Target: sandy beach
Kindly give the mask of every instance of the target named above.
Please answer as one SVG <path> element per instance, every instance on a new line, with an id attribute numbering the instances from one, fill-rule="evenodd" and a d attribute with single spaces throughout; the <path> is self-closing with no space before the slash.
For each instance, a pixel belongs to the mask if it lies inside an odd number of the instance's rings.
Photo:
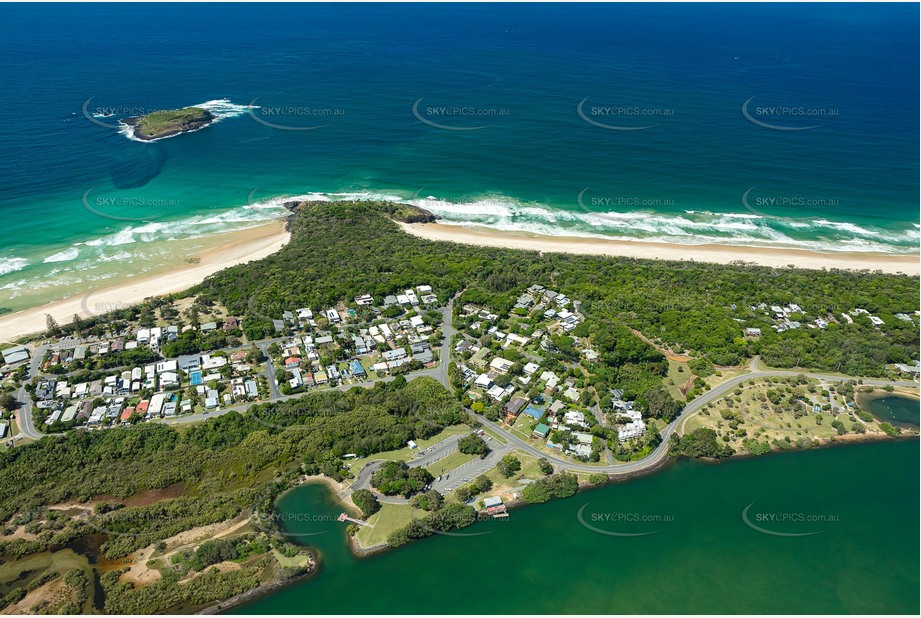
<path id="1" fill-rule="evenodd" d="M 214 236 L 212 248 L 188 256 L 190 263 L 128 280 L 111 287 L 99 289 L 0 317 L 0 341 L 11 341 L 22 336 L 43 331 L 46 326 L 46 314 L 51 314 L 61 325 L 70 322 L 75 314 L 85 317 L 136 304 L 148 297 L 183 291 L 199 283 L 206 277 L 227 267 L 263 258 L 278 251 L 290 238 L 290 234 L 284 229 L 285 221 L 276 221 L 269 224 Z"/>
<path id="2" fill-rule="evenodd" d="M 408 233 L 429 240 L 447 241 L 482 246 L 576 254 L 618 256 L 634 258 L 691 261 L 727 264 L 740 261 L 773 267 L 793 267 L 809 269 L 879 270 L 886 273 L 902 273 L 917 276 L 921 273 L 921 263 L 917 255 L 888 255 L 876 253 L 822 253 L 803 250 L 732 246 L 711 244 L 699 245 L 679 245 L 667 243 L 623 241 L 586 237 L 543 236 L 519 232 L 499 231 L 488 228 L 455 226 L 441 223 L 410 224 L 400 223 L 401 227 Z"/>

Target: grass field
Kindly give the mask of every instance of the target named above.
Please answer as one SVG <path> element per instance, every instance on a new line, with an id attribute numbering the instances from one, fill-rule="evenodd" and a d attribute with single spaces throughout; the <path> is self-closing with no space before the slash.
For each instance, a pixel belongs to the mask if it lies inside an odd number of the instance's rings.
<path id="1" fill-rule="evenodd" d="M 385 543 L 391 533 L 407 525 L 412 520 L 415 509 L 409 505 L 398 505 L 385 503 L 379 512 L 373 515 L 367 520 L 368 526 L 362 526 L 356 536 L 364 547 L 368 547 Z"/>
<path id="2" fill-rule="evenodd" d="M 426 469 L 435 477 L 451 471 L 464 464 L 474 459 L 475 455 L 464 454 L 459 451 L 455 452 L 434 463 Z"/>
<path id="3" fill-rule="evenodd" d="M 492 428 L 485 427 L 484 430 L 485 433 L 503 445 L 507 444 L 507 440 L 500 431 L 493 430 Z"/>
<path id="4" fill-rule="evenodd" d="M 154 111 L 144 116 L 138 121 L 137 129 L 146 136 L 154 136 L 180 130 L 187 123 L 206 118 L 206 111 L 200 108 L 191 107 L 182 109 Z"/>
<path id="5" fill-rule="evenodd" d="M 456 425 L 445 428 L 442 432 L 430 438 L 417 441 L 417 449 L 410 449 L 408 446 L 398 450 L 376 453 L 363 458 L 347 461 L 354 476 L 369 462 L 377 459 L 389 460 L 400 460 L 407 461 L 420 450 L 442 441 L 453 436 L 466 433 L 470 431 L 469 427 L 465 425 Z"/>
<path id="6" fill-rule="evenodd" d="M 866 434 L 883 434 L 877 421 L 863 422 L 857 416 L 847 412 L 823 411 L 817 414 L 811 410 L 814 403 L 822 404 L 828 401 L 820 392 L 806 394 L 806 405 L 796 403 L 772 404 L 767 399 L 767 390 L 784 388 L 785 384 L 762 380 L 745 385 L 716 401 L 687 420 L 682 433 L 688 433 L 700 427 L 715 429 L 720 437 L 729 436 L 729 443 L 740 453 L 746 453 L 741 441 L 752 438 L 770 442 L 779 441 L 795 443 L 801 439 L 823 441 L 841 438 L 832 422 L 838 419 L 845 427 L 848 435 L 855 435 L 853 427 L 856 423 L 866 428 Z M 723 413 L 734 414 L 738 427 L 738 432 L 729 426 L 732 420 L 723 417 Z M 841 404 L 844 400 L 836 395 L 835 402 Z M 818 388 L 819 382 L 814 380 L 809 383 Z M 798 419 L 794 414 L 794 410 L 801 414 Z M 737 435 L 744 430 L 745 435 Z"/>
<path id="7" fill-rule="evenodd" d="M 665 384 L 672 396 L 679 401 L 685 401 L 684 395 L 679 391 L 679 387 L 684 385 L 693 374 L 685 363 L 669 360 L 669 368 Z"/>

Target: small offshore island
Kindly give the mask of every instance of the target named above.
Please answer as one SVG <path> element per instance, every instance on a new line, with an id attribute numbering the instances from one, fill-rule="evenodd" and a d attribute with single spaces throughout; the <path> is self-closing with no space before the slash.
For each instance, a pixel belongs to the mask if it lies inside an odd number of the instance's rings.
<path id="1" fill-rule="evenodd" d="M 546 253 L 425 240 L 409 234 L 399 224 L 432 222 L 433 214 L 403 203 L 362 201 L 288 203 L 290 241 L 270 256 L 219 271 L 186 291 L 61 324 L 49 316 L 46 331 L 2 346 L 0 465 L 7 473 L 0 494 L 0 612 L 145 614 L 225 611 L 317 573 L 331 544 L 319 536 L 338 527 L 356 555 L 378 553 L 436 535 L 479 537 L 463 527 L 507 521 L 514 507 L 557 501 L 596 486 L 646 475 L 681 459 L 723 460 L 748 458 L 845 442 L 917 440 L 918 331 L 917 277 L 870 272 L 803 270 Z M 595 511 L 566 528 L 606 536 L 604 512 Z M 754 498 L 728 493 L 722 510 L 736 520 Z M 884 418 L 861 406 L 874 398 L 887 399 L 895 411 Z M 318 492 L 298 486 L 323 482 L 332 490 L 331 505 L 319 506 Z M 535 508 L 513 516 L 536 521 Z M 775 508 L 762 493 L 757 508 Z"/>
<path id="2" fill-rule="evenodd" d="M 199 130 L 208 126 L 214 122 L 216 118 L 210 111 L 199 107 L 187 107 L 175 110 L 160 110 L 141 116 L 127 118 L 121 122 L 129 127 L 131 136 L 144 141 L 152 141 Z"/>

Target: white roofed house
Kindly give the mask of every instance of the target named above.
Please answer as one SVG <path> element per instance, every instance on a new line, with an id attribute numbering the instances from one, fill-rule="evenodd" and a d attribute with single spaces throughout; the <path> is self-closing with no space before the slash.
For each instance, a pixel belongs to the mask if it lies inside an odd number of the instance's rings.
<path id="1" fill-rule="evenodd" d="M 209 353 L 201 356 L 201 366 L 203 370 L 211 370 L 219 368 L 227 364 L 227 358 L 222 356 L 211 356 Z"/>
<path id="2" fill-rule="evenodd" d="M 12 346 L 1 351 L 5 363 L 12 365 L 29 359 L 29 350 L 23 346 L 20 345 L 16 346 Z"/>
<path id="3" fill-rule="evenodd" d="M 357 305 L 364 306 L 373 305 L 373 297 L 368 294 L 364 294 L 355 297 L 355 301 Z"/>
<path id="4" fill-rule="evenodd" d="M 619 441 L 623 441 L 642 436 L 645 432 L 645 426 L 640 412 L 635 410 L 617 411 L 618 417 L 626 417 L 630 421 L 617 427 Z"/>
<path id="5" fill-rule="evenodd" d="M 341 321 L 341 318 L 337 310 L 332 308 L 325 311 L 325 315 L 330 323 L 337 323 Z"/>
<path id="6" fill-rule="evenodd" d="M 507 396 L 506 389 L 498 385 L 494 385 L 487 391 L 487 395 L 491 398 L 497 401 L 503 400 Z"/>
<path id="7" fill-rule="evenodd" d="M 156 364 L 156 371 L 159 375 L 165 372 L 176 372 L 178 369 L 178 364 L 177 360 L 169 360 L 165 361 L 162 361 Z"/>
<path id="8" fill-rule="evenodd" d="M 495 371 L 502 374 L 507 373 L 511 369 L 514 364 L 515 363 L 505 358 L 497 357 L 490 362 L 490 368 Z"/>
<path id="9" fill-rule="evenodd" d="M 151 397 L 147 412 L 148 417 L 158 417 L 161 413 L 166 400 L 166 395 L 163 393 L 157 393 Z"/>
<path id="10" fill-rule="evenodd" d="M 568 411 L 564 414 L 563 423 L 569 426 L 578 426 L 583 427 L 587 426 L 584 419 L 584 413 L 577 411 Z"/>
<path id="11" fill-rule="evenodd" d="M 493 383 L 491 378 L 485 373 L 479 375 L 474 382 L 474 386 L 480 388 L 487 389 L 491 387 Z"/>

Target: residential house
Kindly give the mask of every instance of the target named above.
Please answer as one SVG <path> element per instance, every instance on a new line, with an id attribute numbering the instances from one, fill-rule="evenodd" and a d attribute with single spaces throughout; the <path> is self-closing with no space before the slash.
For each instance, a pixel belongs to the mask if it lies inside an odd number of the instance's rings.
<path id="1" fill-rule="evenodd" d="M 517 417 L 529 401 L 523 397 L 515 397 L 505 404 L 504 409 L 507 415 Z"/>

